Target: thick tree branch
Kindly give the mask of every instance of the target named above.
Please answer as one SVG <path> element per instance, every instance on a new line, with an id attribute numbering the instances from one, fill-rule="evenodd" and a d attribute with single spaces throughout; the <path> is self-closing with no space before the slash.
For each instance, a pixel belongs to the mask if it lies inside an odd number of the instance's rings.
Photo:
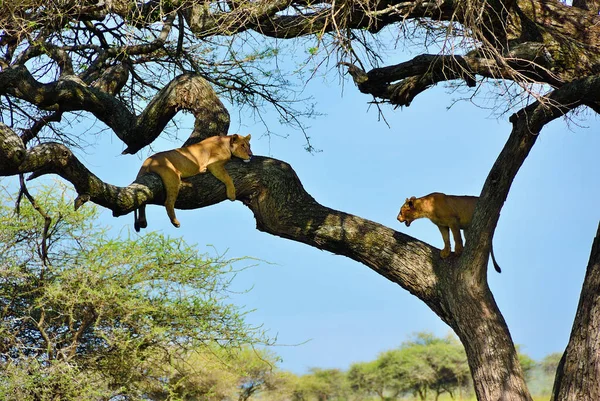
<path id="1" fill-rule="evenodd" d="M 531 44 L 516 47 L 510 57 L 499 64 L 496 60 L 469 55 L 463 56 L 422 54 L 408 61 L 394 65 L 373 69 L 367 72 L 362 71 L 359 67 L 348 63 L 341 63 L 349 67 L 348 71 L 360 91 L 382 99 L 389 100 L 391 104 L 398 106 L 408 106 L 417 95 L 439 82 L 455 80 L 464 80 L 469 87 L 475 86 L 476 76 L 493 79 L 510 79 L 518 82 L 528 79 L 532 82 L 546 82 L 553 86 L 559 86 L 563 83 L 548 70 L 544 68 L 543 52 Z"/>
<path id="2" fill-rule="evenodd" d="M 600 76 L 591 76 L 564 85 L 560 88 L 553 91 L 544 98 L 531 104 L 509 118 L 513 124 L 513 129 L 507 142 L 490 171 L 482 190 L 481 196 L 475 211 L 472 225 L 467 235 L 467 245 L 464 252 L 467 259 L 475 261 L 470 266 L 477 271 L 476 275 L 480 280 L 484 280 L 492 235 L 498 221 L 501 209 L 508 195 L 509 190 L 516 175 L 536 141 L 540 132 L 546 124 L 576 108 L 583 105 L 596 105 L 600 99 Z M 468 244 L 477 244 L 478 250 Z"/>
<path id="3" fill-rule="evenodd" d="M 90 85 L 112 95 L 118 94 L 128 80 L 129 74 L 128 68 L 124 64 L 120 63 L 119 64 L 106 68 L 102 72 L 102 74 Z M 53 122 L 61 121 L 63 113 L 62 111 L 56 111 L 39 119 L 29 128 L 23 131 L 21 135 L 22 140 L 26 144 L 32 139 L 36 137 L 41 130 L 50 123 Z"/>
<path id="4" fill-rule="evenodd" d="M 21 138 L 14 133 L 8 126 L 0 122 L 0 175 L 14 175 L 18 173 L 19 167 L 25 159 L 27 153 L 25 147 Z"/>
<path id="5" fill-rule="evenodd" d="M 45 110 L 60 112 L 86 110 L 108 125 L 127 146 L 124 152 L 133 154 L 156 139 L 167 124 L 180 109 L 187 110 L 193 113 L 196 119 L 195 128 L 189 141 L 198 141 L 208 136 L 225 134 L 228 130 L 229 122 L 229 114 L 210 85 L 200 76 L 192 74 L 184 74 L 175 78 L 157 94 L 138 117 L 130 112 L 122 102 L 102 89 L 111 89 L 102 84 L 89 86 L 76 77 L 69 76 L 47 84 L 39 83 L 24 66 L 0 71 L 0 94 L 8 94 L 27 101 Z"/>
<path id="6" fill-rule="evenodd" d="M 465 257 L 440 260 L 438 250 L 420 241 L 368 220 L 322 206 L 306 192 L 296 174 L 288 164 L 277 160 L 256 156 L 248 164 L 234 159 L 227 164 L 227 169 L 235 182 L 238 198 L 253 211 L 259 230 L 349 257 L 364 264 L 421 299 L 457 332 L 466 345 L 473 372 L 494 372 L 492 377 L 478 373 L 478 394 L 487 394 L 485 399 L 498 399 L 497 394 L 504 394 L 507 400 L 522 400 L 520 393 L 525 386 L 508 330 L 485 280 L 478 280 L 471 269 L 464 267 Z M 164 195 L 162 181 L 154 174 L 144 175 L 127 187 L 118 187 L 102 182 L 82 165 L 67 148 L 59 144 L 44 144 L 31 149 L 19 167 L 20 172 L 33 172 L 31 178 L 50 173 L 58 174 L 73 184 L 79 195 L 76 201 L 77 208 L 89 200 L 112 210 L 115 216 L 127 214 L 144 203 L 163 205 Z M 207 206 L 223 201 L 226 197 L 224 185 L 210 174 L 200 174 L 185 180 L 176 203 L 178 209 L 193 209 Z M 479 369 L 489 363 L 494 369 Z"/>
<path id="7" fill-rule="evenodd" d="M 368 220 L 322 206 L 307 193 L 292 168 L 286 163 L 273 159 L 255 156 L 249 164 L 234 159 L 227 164 L 227 169 L 235 182 L 238 198 L 254 212 L 258 229 L 279 236 L 308 244 L 312 246 L 346 256 L 365 264 L 392 281 L 397 283 L 426 302 L 445 320 L 449 319 L 440 305 L 441 295 L 438 288 L 436 275 L 441 271 L 451 272 L 452 261 L 445 262 L 439 259 L 439 251 L 432 247 L 408 236 Z M 18 168 L 20 173 L 33 172 L 29 179 L 50 173 L 57 174 L 72 183 L 79 195 L 77 207 L 89 200 L 113 211 L 113 216 L 120 216 L 131 212 L 143 203 L 164 204 L 163 184 L 159 177 L 153 174 L 145 175 L 127 187 L 117 187 L 103 182 L 86 168 L 65 146 L 55 143 L 46 143 L 30 149 Z M 225 186 L 210 174 L 200 174 L 185 180 L 177 199 L 176 207 L 180 209 L 193 209 L 211 205 L 226 200 Z"/>

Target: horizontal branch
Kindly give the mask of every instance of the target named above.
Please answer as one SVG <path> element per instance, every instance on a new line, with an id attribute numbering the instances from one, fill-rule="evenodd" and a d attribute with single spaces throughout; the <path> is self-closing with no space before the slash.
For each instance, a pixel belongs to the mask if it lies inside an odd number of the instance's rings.
<path id="1" fill-rule="evenodd" d="M 377 32 L 389 24 L 404 21 L 408 18 L 433 18 L 447 21 L 458 16 L 451 2 L 398 1 L 374 2 L 367 1 L 355 2 L 338 2 L 327 0 L 314 2 L 281 0 L 269 2 L 249 2 L 239 7 L 234 7 L 228 11 L 210 12 L 204 5 L 198 4 L 186 9 L 184 14 L 193 33 L 200 38 L 217 34 L 230 35 L 252 29 L 266 36 L 284 39 L 313 34 L 320 34 L 341 29 L 366 29 L 372 32 Z"/>
<path id="2" fill-rule="evenodd" d="M 416 96 L 432 86 L 440 82 L 456 80 L 463 80 L 470 87 L 475 86 L 477 76 L 493 79 L 510 79 L 514 81 L 544 82 L 556 87 L 563 83 L 543 67 L 543 61 L 540 56 L 541 50 L 532 44 L 524 44 L 516 47 L 514 52 L 500 64 L 497 60 L 469 55 L 462 56 L 454 55 L 443 55 L 423 54 L 405 62 L 380 68 L 375 68 L 367 72 L 352 64 L 346 63 L 341 64 L 348 66 L 348 70 L 359 90 L 363 93 L 369 94 L 381 99 L 389 100 L 391 104 L 398 106 L 408 106 Z"/>
<path id="3" fill-rule="evenodd" d="M 270 158 L 255 156 L 248 164 L 233 158 L 226 166 L 235 184 L 238 199 L 253 211 L 259 230 L 351 258 L 364 264 L 422 299 L 445 320 L 449 319 L 442 306 L 437 274 L 442 270 L 452 274 L 454 261 L 439 259 L 439 250 L 411 237 L 374 222 L 323 206 L 305 191 L 296 174 L 289 164 Z M 11 175 L 31 172 L 30 180 L 45 174 L 57 174 L 73 184 L 79 196 L 76 201 L 76 207 L 81 207 L 86 201 L 91 201 L 112 211 L 115 217 L 130 213 L 142 204 L 153 204 L 162 205 L 164 201 L 164 189 L 161 179 L 155 174 L 144 175 L 125 188 L 105 183 L 86 168 L 64 145 L 56 143 L 46 143 L 30 148 L 22 162 L 15 161 L 16 169 L 0 170 L 0 175 Z M 210 174 L 200 174 L 184 180 L 175 206 L 179 209 L 193 209 L 205 207 L 226 200 L 225 186 Z"/>

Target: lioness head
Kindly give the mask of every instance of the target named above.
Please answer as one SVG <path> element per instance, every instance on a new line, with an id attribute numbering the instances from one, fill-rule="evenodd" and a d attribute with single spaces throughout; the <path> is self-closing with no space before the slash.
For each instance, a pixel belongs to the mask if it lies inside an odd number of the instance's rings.
<path id="1" fill-rule="evenodd" d="M 403 204 L 397 217 L 398 221 L 402 223 L 403 221 L 408 228 L 412 221 L 416 219 L 416 210 L 414 202 L 417 199 L 414 196 L 409 199 L 407 198 L 404 204 Z"/>
<path id="2" fill-rule="evenodd" d="M 230 146 L 232 155 L 242 159 L 246 162 L 250 161 L 253 154 L 252 153 L 249 142 L 251 138 L 250 134 L 244 137 L 237 134 L 231 135 Z"/>

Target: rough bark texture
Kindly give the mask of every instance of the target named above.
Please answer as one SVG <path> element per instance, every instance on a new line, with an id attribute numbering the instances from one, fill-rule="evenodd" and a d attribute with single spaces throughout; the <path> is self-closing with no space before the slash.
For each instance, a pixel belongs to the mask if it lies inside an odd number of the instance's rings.
<path id="1" fill-rule="evenodd" d="M 473 227 L 469 234 L 464 254 L 459 260 L 442 261 L 438 257 L 438 251 L 419 241 L 370 221 L 322 206 L 306 193 L 290 165 L 273 159 L 255 157 L 250 164 L 233 161 L 227 165 L 235 182 L 239 198 L 254 212 L 259 230 L 343 255 L 363 263 L 420 298 L 454 329 L 465 345 L 479 400 L 530 400 L 508 329 L 487 285 L 486 271 L 489 246 L 498 215 L 493 211 L 505 200 L 513 178 L 535 142 L 543 125 L 584 102 L 587 93 L 592 94 L 599 88 L 600 78 L 590 78 L 563 87 L 548 99 L 571 107 L 554 107 L 544 103 L 535 103 L 512 117 L 514 129 L 504 149 L 486 181 Z M 32 178 L 53 172 L 73 183 L 79 195 L 77 207 L 89 200 L 112 210 L 115 216 L 129 213 L 143 203 L 163 204 L 163 184 L 157 176 L 147 175 L 125 188 L 116 187 L 101 181 L 85 168 L 63 144 L 45 143 L 29 149 L 24 156 L 7 158 L 3 175 L 32 172 Z M 204 207 L 225 200 L 224 186 L 210 175 L 206 174 L 190 178 L 182 188 L 176 207 L 184 209 Z M 17 135 L 4 125 L 2 131 L 3 145 L 0 149 L 7 149 L 18 155 L 23 148 Z"/>
<path id="2" fill-rule="evenodd" d="M 212 135 L 225 135 L 229 127 L 229 114 L 212 88 L 203 77 L 192 74 L 184 74 L 177 77 L 157 93 L 140 115 L 134 115 L 118 98 L 103 90 L 108 88 L 104 83 L 89 86 L 79 77 L 70 75 L 61 78 L 56 81 L 44 84 L 35 79 L 24 65 L 0 71 L 0 93 L 9 94 L 29 102 L 44 110 L 59 112 L 82 110 L 90 112 L 112 129 L 127 146 L 123 154 L 133 154 L 156 139 L 179 110 L 187 110 L 193 113 L 196 118 L 195 128 L 187 144 L 191 144 Z"/>
<path id="3" fill-rule="evenodd" d="M 600 400 L 600 352 L 600 303 L 600 224 L 593 244 L 585 278 L 577 311 L 571 334 L 569 343 L 558 367 L 551 401 L 559 401 Z"/>
<path id="4" fill-rule="evenodd" d="M 177 2 L 115 0 L 104 2 L 51 2 L 49 7 L 8 1 L 0 17 L 0 95 L 12 112 L 27 121 L 19 137 L 9 125 L 0 124 L 0 175 L 31 173 L 30 180 L 44 174 L 58 174 L 73 184 L 79 195 L 75 208 L 91 201 L 113 211 L 114 216 L 126 215 L 144 203 L 163 204 L 163 185 L 157 175 L 147 174 L 123 189 L 101 181 L 75 157 L 65 143 L 41 141 L 37 134 L 67 113 L 86 111 L 106 124 L 126 146 L 124 153 L 134 153 L 154 141 L 180 109 L 195 114 L 194 130 L 185 144 L 191 144 L 209 136 L 227 134 L 230 116 L 209 82 L 228 89 L 235 86 L 243 96 L 267 98 L 277 103 L 268 91 L 254 90 L 247 79 L 234 74 L 210 76 L 219 65 L 210 56 L 200 64 L 190 44 L 217 35 L 233 35 L 249 30 L 280 39 L 316 34 L 320 41 L 327 32 L 334 32 L 335 42 L 345 52 L 357 37 L 353 29 L 374 33 L 392 24 L 413 20 L 429 22 L 432 33 L 451 32 L 460 24 L 471 46 L 463 53 L 422 54 L 402 63 L 368 70 L 350 51 L 342 61 L 360 91 L 396 106 L 409 106 L 419 94 L 439 82 L 458 81 L 476 89 L 487 80 L 513 82 L 529 92 L 535 82 L 550 93 L 534 93 L 536 99 L 511 116 L 512 132 L 485 182 L 461 259 L 440 260 L 435 248 L 376 223 L 320 205 L 304 189 L 290 165 L 272 158 L 256 157 L 248 165 L 234 160 L 226 165 L 236 185 L 238 198 L 253 211 L 259 230 L 343 255 L 359 261 L 417 296 L 455 330 L 465 346 L 479 401 L 530 400 L 511 336 L 487 283 L 487 265 L 493 232 L 515 176 L 537 140 L 545 124 L 583 105 L 600 113 L 600 0 L 576 0 L 571 7 L 556 1 L 531 0 L 401 1 L 275 1 Z M 600 400 L 598 324 L 600 252 L 596 239 L 570 343 L 558 373 L 553 400 Z M 204 207 L 226 199 L 224 186 L 208 173 L 185 180 L 175 207 L 185 209 Z M 139 73 L 145 63 L 167 65 L 168 78 L 147 82 Z M 41 59 L 53 67 L 54 74 L 41 75 L 30 66 Z M 72 41 L 72 34 L 60 35 L 69 21 L 83 35 Z M 103 23 L 108 16 L 123 22 L 124 30 Z M 174 27 L 180 30 L 176 44 L 168 43 Z M 138 96 L 138 85 L 155 94 Z M 123 87 L 135 101 L 124 103 Z M 140 113 L 133 112 L 141 100 L 146 106 Z M 29 113 L 33 109 L 50 112 L 40 116 Z"/>

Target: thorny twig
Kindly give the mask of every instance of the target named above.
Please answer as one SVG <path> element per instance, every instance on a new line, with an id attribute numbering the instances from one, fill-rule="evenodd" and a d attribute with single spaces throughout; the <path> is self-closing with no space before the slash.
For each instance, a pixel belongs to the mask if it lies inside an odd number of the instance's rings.
<path id="1" fill-rule="evenodd" d="M 27 198 L 32 206 L 44 219 L 44 227 L 42 235 L 41 247 L 41 251 L 40 255 L 44 266 L 48 266 L 47 265 L 49 261 L 48 256 L 48 233 L 52 219 L 41 207 L 35 200 L 28 190 L 25 183 L 24 175 L 20 173 L 19 177 L 20 181 L 20 188 L 15 207 L 17 214 L 21 213 L 20 212 L 20 204 L 23 194 Z M 43 278 L 44 270 L 42 270 L 40 278 Z"/>

